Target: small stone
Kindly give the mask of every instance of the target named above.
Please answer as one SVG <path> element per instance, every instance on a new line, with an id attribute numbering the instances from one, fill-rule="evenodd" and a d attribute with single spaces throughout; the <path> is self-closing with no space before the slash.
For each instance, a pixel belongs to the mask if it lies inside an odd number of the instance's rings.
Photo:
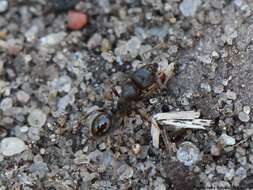
<path id="1" fill-rule="evenodd" d="M 134 172 L 133 169 L 133 168 L 126 164 L 124 164 L 120 166 L 117 170 L 117 174 L 120 180 L 126 180 L 132 177 Z"/>
<path id="2" fill-rule="evenodd" d="M 242 111 L 240 113 L 239 111 L 238 117 L 240 121 L 245 122 L 245 123 L 249 121 L 250 119 L 249 115 Z"/>
<path id="3" fill-rule="evenodd" d="M 197 11 L 197 9 L 201 4 L 201 0 L 183 0 L 180 4 L 179 8 L 183 15 L 187 17 L 192 16 L 194 16 Z"/>
<path id="4" fill-rule="evenodd" d="M 216 166 L 216 169 L 217 173 L 221 174 L 225 174 L 227 172 L 227 168 L 224 166 Z"/>
<path id="5" fill-rule="evenodd" d="M 211 86 L 207 83 L 202 83 L 201 82 L 200 87 L 206 91 L 207 92 L 211 92 Z"/>
<path id="6" fill-rule="evenodd" d="M 103 58 L 104 59 L 110 63 L 113 63 L 115 60 L 116 59 L 114 55 L 110 52 L 102 52 L 102 54 L 101 54 Z"/>
<path id="7" fill-rule="evenodd" d="M 245 114 L 250 114 L 251 109 L 250 106 L 244 106 L 243 108 L 243 112 L 247 113 Z"/>
<path id="8" fill-rule="evenodd" d="M 215 59 L 219 59 L 220 58 L 220 54 L 216 51 L 212 51 L 211 56 Z"/>
<path id="9" fill-rule="evenodd" d="M 110 46 L 112 46 L 110 41 L 107 39 L 103 39 L 101 43 L 101 50 L 102 52 L 106 52 L 110 51 L 112 47 Z"/>
<path id="10" fill-rule="evenodd" d="M 36 42 L 34 41 L 38 38 L 37 37 L 39 30 L 38 26 L 34 25 L 32 25 L 30 29 L 27 31 L 26 30 L 25 36 L 27 41 L 30 42 Z"/>
<path id="11" fill-rule="evenodd" d="M 89 39 L 89 41 L 87 43 L 87 47 L 90 49 L 96 48 L 96 47 L 100 46 L 102 40 L 102 36 L 100 34 L 96 33 Z"/>
<path id="12" fill-rule="evenodd" d="M 132 147 L 132 150 L 135 155 L 138 155 L 140 153 L 141 149 L 141 148 L 140 144 L 136 143 L 138 144 L 134 144 Z"/>
<path id="13" fill-rule="evenodd" d="M 39 178 L 40 178 L 44 177 L 47 173 L 49 169 L 48 168 L 46 163 L 42 162 L 36 162 L 30 165 L 32 166 L 29 167 L 29 171 L 35 175 L 39 176 Z"/>
<path id="14" fill-rule="evenodd" d="M 234 138 L 230 136 L 228 136 L 228 135 L 223 133 L 220 137 L 219 139 L 223 141 L 222 142 L 225 144 L 223 145 L 230 146 L 235 144 L 235 138 Z"/>
<path id="15" fill-rule="evenodd" d="M 162 178 L 161 177 L 157 177 L 157 178 L 154 182 L 153 187 L 154 185 L 154 190 L 166 190 L 166 187 L 164 183 Z"/>
<path id="16" fill-rule="evenodd" d="M 41 148 L 40 150 L 40 154 L 43 155 L 46 153 L 46 149 L 45 148 Z"/>
<path id="17" fill-rule="evenodd" d="M 127 51 L 130 53 L 131 57 L 136 57 L 138 55 L 140 47 L 141 47 L 141 40 L 140 42 L 139 38 L 135 37 L 133 37 L 127 42 L 126 47 Z"/>
<path id="18" fill-rule="evenodd" d="M 236 100 L 237 97 L 235 92 L 229 90 L 229 91 L 226 92 L 226 97 L 231 100 Z"/>
<path id="19" fill-rule="evenodd" d="M 8 133 L 6 129 L 0 126 L 0 139 L 1 139 L 7 136 L 7 132 Z"/>
<path id="20" fill-rule="evenodd" d="M 0 13 L 3 13 L 7 11 L 9 3 L 8 4 L 8 0 L 0 0 Z"/>
<path id="21" fill-rule="evenodd" d="M 220 156 L 222 150 L 222 146 L 221 146 L 218 144 L 214 144 L 211 146 L 211 150 L 210 151 L 212 156 Z"/>
<path id="22" fill-rule="evenodd" d="M 228 170 L 225 174 L 225 179 L 228 180 L 232 180 L 232 178 L 233 178 L 235 174 L 235 170 L 232 168 Z"/>
<path id="23" fill-rule="evenodd" d="M 13 104 L 13 102 L 11 98 L 7 97 L 8 98 L 3 99 L 0 104 L 0 108 L 3 112 L 7 111 L 12 108 Z"/>
<path id="24" fill-rule="evenodd" d="M 87 26 L 88 19 L 87 15 L 85 13 L 71 10 L 71 11 L 68 12 L 67 21 L 67 28 L 73 30 L 78 30 L 82 29 L 86 24 Z"/>
<path id="25" fill-rule="evenodd" d="M 32 127 L 30 128 L 29 129 L 28 134 L 27 134 L 30 139 L 34 142 L 40 139 L 40 134 L 39 136 L 40 130 L 38 127 Z"/>
<path id="26" fill-rule="evenodd" d="M 101 150 L 105 150 L 106 148 L 106 144 L 105 143 L 101 143 L 100 145 L 99 143 L 99 149 Z"/>
<path id="27" fill-rule="evenodd" d="M 21 90 L 19 91 L 18 91 L 16 95 L 19 102 L 23 103 L 27 103 L 29 101 L 30 97 L 30 95 L 25 92 L 26 91 Z"/>
<path id="28" fill-rule="evenodd" d="M 194 164 L 198 161 L 199 157 L 199 153 L 200 153 L 198 148 L 192 143 L 187 141 L 181 143 L 177 152 L 177 158 L 180 162 L 184 163 L 185 166 L 190 166 Z"/>
<path id="29" fill-rule="evenodd" d="M 61 43 L 59 42 L 62 42 L 67 35 L 67 33 L 63 32 L 57 32 L 59 33 L 54 33 L 48 34 L 48 35 L 41 38 L 40 39 L 40 47 L 43 48 L 51 48 L 59 44 Z"/>
<path id="30" fill-rule="evenodd" d="M 60 92 L 64 92 L 69 93 L 71 89 L 72 84 L 72 80 L 69 76 L 65 75 L 66 76 L 62 76 L 58 79 L 56 79 L 51 83 L 52 87 L 53 87 Z"/>
<path id="31" fill-rule="evenodd" d="M 214 89 L 214 93 L 219 94 L 221 94 L 224 90 L 224 86 L 222 85 L 217 85 L 219 86 L 215 86 Z"/>
<path id="32" fill-rule="evenodd" d="M 37 127 L 39 128 L 43 126 L 45 124 L 47 117 L 45 113 L 38 109 L 36 109 L 32 111 L 28 117 L 28 121 L 29 125 L 33 127 Z"/>
<path id="33" fill-rule="evenodd" d="M 25 143 L 21 139 L 14 137 L 6 137 L 8 138 L 4 138 L 1 142 L 0 147 L 0 152 L 5 156 L 12 156 L 16 154 L 18 154 L 22 152 L 26 149 L 26 147 Z"/>
<path id="34" fill-rule="evenodd" d="M 20 126 L 20 132 L 23 133 L 27 133 L 29 130 L 30 129 L 26 126 L 22 126 L 21 128 Z"/>

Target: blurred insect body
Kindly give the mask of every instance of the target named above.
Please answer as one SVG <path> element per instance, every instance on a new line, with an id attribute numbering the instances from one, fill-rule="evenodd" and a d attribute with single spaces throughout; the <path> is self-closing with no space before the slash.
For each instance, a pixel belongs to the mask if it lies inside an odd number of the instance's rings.
<path id="1" fill-rule="evenodd" d="M 108 110 L 104 109 L 99 109 L 91 113 L 92 117 L 92 121 L 90 125 L 91 129 L 91 135 L 100 135 L 108 131 L 110 127 L 114 124 L 114 120 L 118 119 L 123 115 L 121 114 L 126 112 L 129 108 L 138 101 L 152 94 L 157 90 L 163 88 L 166 84 L 168 80 L 172 77 L 174 73 L 175 63 L 168 64 L 166 61 L 167 64 L 148 64 L 141 67 L 131 74 L 125 82 L 121 86 L 121 92 L 114 90 L 115 93 L 118 99 L 116 109 L 112 109 Z"/>

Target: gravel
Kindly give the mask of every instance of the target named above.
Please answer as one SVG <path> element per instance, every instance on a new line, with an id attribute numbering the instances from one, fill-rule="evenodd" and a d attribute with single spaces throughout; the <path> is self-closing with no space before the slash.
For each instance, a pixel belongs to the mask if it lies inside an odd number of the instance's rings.
<path id="1" fill-rule="evenodd" d="M 38 109 L 34 109 L 36 110 L 32 110 L 27 119 L 28 122 L 30 126 L 34 127 L 38 127 L 38 128 L 42 127 L 45 123 L 47 118 L 46 114 L 42 111 Z"/>
<path id="2" fill-rule="evenodd" d="M 0 189 L 144 189 L 243 189 L 252 188 L 252 142 L 253 128 L 252 124 L 253 90 L 252 44 L 253 32 L 252 16 L 253 4 L 251 0 L 189 0 L 157 1 L 145 0 L 138 1 L 128 0 L 121 1 L 109 0 L 58 0 L 14 1 L 0 0 L 0 140 L 1 144 L 0 157 Z M 106 111 L 115 108 L 118 98 L 114 91 L 120 92 L 122 83 L 129 80 L 128 75 L 146 63 L 160 63 L 176 63 L 176 71 L 173 77 L 163 89 L 137 102 L 122 117 L 118 111 L 113 109 L 113 118 L 116 113 L 120 115 L 113 119 L 118 123 L 106 134 L 99 137 L 91 136 L 89 125 L 92 117 L 85 117 L 87 113 L 95 109 Z M 209 119 L 214 121 L 210 128 L 193 130 L 189 128 L 175 131 L 167 125 L 156 130 L 160 137 L 153 145 L 149 119 L 156 114 L 164 112 L 178 112 L 191 110 L 201 112 L 199 119 Z M 83 18 L 82 22 L 76 22 L 77 15 Z"/>

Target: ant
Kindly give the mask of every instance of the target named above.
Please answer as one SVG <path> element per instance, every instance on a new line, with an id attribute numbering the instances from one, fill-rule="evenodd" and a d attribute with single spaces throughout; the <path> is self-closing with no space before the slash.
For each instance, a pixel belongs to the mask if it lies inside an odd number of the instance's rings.
<path id="1" fill-rule="evenodd" d="M 124 82 L 124 83 L 120 85 L 120 91 L 113 88 L 113 92 L 117 98 L 117 102 L 115 108 L 107 109 L 101 108 L 86 114 L 89 119 L 91 116 L 90 129 L 92 136 L 100 136 L 104 134 L 113 126 L 115 126 L 115 123 L 130 110 L 134 106 L 136 106 L 136 102 L 142 100 L 146 97 L 150 96 L 159 89 L 161 89 L 165 87 L 169 79 L 174 75 L 175 63 L 173 62 L 169 64 L 167 61 L 163 62 L 159 60 L 157 63 L 150 63 L 142 66 L 130 74 Z M 145 119 L 149 121 L 148 117 L 142 115 Z"/>

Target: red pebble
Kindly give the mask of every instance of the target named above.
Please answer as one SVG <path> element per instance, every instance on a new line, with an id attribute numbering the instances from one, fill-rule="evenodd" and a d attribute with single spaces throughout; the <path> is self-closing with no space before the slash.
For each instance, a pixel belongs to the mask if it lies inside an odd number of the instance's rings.
<path id="1" fill-rule="evenodd" d="M 68 12 L 67 21 L 67 28 L 71 29 L 72 30 L 78 30 L 82 28 L 87 24 L 88 20 L 88 19 L 87 15 L 81 12 L 74 11 L 70 11 Z"/>

